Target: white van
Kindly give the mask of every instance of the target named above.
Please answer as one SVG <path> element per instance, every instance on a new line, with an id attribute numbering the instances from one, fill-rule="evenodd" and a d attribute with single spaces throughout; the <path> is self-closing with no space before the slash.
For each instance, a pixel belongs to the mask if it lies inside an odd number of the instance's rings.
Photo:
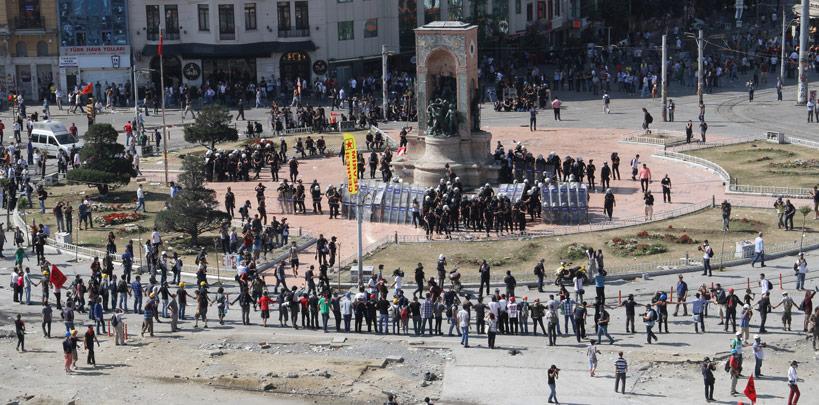
<path id="1" fill-rule="evenodd" d="M 49 120 L 34 122 L 31 137 L 32 146 L 37 149 L 46 150 L 50 156 L 57 156 L 60 149 L 64 151 L 69 155 L 73 146 L 78 150 L 81 146 L 81 142 L 68 131 L 64 124 L 58 121 Z"/>

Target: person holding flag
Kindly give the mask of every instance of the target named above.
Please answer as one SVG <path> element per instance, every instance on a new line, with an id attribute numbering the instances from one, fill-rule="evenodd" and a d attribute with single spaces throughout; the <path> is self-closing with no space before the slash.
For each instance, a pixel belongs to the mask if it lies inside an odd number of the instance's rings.
<path id="1" fill-rule="evenodd" d="M 59 311 L 62 309 L 61 300 L 61 291 L 67 279 L 63 273 L 58 269 L 56 265 L 52 264 L 51 271 L 49 275 L 48 274 L 48 279 L 54 287 L 54 293 L 56 301 L 56 307 Z"/>
<path id="2" fill-rule="evenodd" d="M 752 404 L 756 404 L 757 396 L 755 388 L 754 376 L 750 375 L 747 383 L 745 388 L 743 392 L 747 398 L 751 401 Z"/>

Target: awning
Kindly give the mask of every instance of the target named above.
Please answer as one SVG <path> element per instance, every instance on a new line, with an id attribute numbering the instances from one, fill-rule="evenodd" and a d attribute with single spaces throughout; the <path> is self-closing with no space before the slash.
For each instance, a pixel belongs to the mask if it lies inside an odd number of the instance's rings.
<path id="1" fill-rule="evenodd" d="M 809 0 L 809 12 L 810 18 L 819 18 L 819 1 L 815 0 Z M 792 7 L 793 13 L 797 16 L 801 14 L 802 8 L 801 2 L 800 2 Z"/>
<path id="2" fill-rule="evenodd" d="M 312 40 L 292 42 L 275 41 L 239 44 L 203 44 L 199 43 L 163 44 L 163 52 L 165 56 L 180 56 L 185 59 L 210 58 L 254 58 L 269 57 L 274 53 L 283 53 L 297 51 L 313 51 L 317 49 Z M 156 56 L 157 45 L 153 44 L 146 44 L 142 50 L 143 56 L 149 57 Z"/>

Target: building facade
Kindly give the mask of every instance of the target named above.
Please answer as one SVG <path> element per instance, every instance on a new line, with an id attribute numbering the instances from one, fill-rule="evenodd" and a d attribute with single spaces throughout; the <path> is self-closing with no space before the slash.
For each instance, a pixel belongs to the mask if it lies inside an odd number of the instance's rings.
<path id="1" fill-rule="evenodd" d="M 54 90 L 57 73 L 58 51 L 59 47 L 57 33 L 57 0 L 4 0 L 0 5 L 0 89 L 4 92 L 15 92 L 22 95 L 29 105 L 37 103 Z"/>
<path id="2" fill-rule="evenodd" d="M 100 89 L 106 88 L 107 84 L 124 85 L 131 80 L 131 50 L 128 39 L 128 20 L 126 0 L 58 0 L 58 19 L 60 26 L 59 39 L 60 43 L 59 74 L 59 83 L 61 88 L 69 90 L 77 89 L 82 82 L 99 84 Z M 101 90 L 96 92 L 98 96 Z"/>
<path id="3" fill-rule="evenodd" d="M 397 18 L 398 10 L 394 0 L 251 0 L 228 2 L 221 0 L 133 0 L 129 2 L 130 32 L 137 67 L 158 70 L 159 60 L 156 52 L 161 28 L 163 32 L 163 59 L 166 82 L 200 85 L 205 81 L 215 82 L 236 80 L 290 82 L 298 77 L 308 81 L 332 73 L 348 77 L 354 68 L 362 70 L 368 61 L 380 67 L 381 44 L 397 48 L 398 42 Z M 158 74 L 154 73 L 152 79 L 157 82 Z"/>
<path id="4" fill-rule="evenodd" d="M 156 52 L 161 29 L 163 33 L 163 58 L 166 85 L 178 84 L 201 85 L 206 81 L 214 85 L 220 81 L 273 81 L 280 85 L 294 82 L 297 77 L 309 81 L 330 76 L 345 84 L 350 77 L 374 73 L 380 76 L 382 45 L 386 45 L 389 52 L 410 55 L 414 52 L 414 29 L 429 22 L 441 20 L 463 20 L 489 24 L 489 33 L 517 34 L 525 32 L 530 26 L 539 25 L 545 30 L 556 31 L 569 26 L 579 11 L 580 0 L 239 0 L 231 2 L 223 0 L 129 0 L 128 4 L 129 32 L 136 67 L 140 70 L 151 69 L 150 82 L 159 83 L 159 58 Z"/>

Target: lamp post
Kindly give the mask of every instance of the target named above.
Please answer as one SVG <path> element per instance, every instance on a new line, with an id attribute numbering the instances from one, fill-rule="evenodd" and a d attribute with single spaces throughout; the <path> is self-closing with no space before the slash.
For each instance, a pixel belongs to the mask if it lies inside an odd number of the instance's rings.
<path id="1" fill-rule="evenodd" d="M 798 75 L 797 100 L 797 105 L 805 105 L 808 100 L 808 83 L 807 72 L 808 74 L 809 43 L 808 39 L 810 22 L 809 5 L 809 0 L 801 0 L 800 27 L 800 41 Z"/>

